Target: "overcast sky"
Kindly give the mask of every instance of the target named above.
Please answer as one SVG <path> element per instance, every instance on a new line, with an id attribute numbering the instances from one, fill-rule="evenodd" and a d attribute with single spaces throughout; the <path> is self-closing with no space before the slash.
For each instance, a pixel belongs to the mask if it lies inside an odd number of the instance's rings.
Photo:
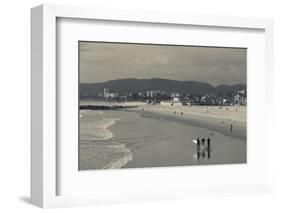
<path id="1" fill-rule="evenodd" d="M 80 48 L 80 82 L 92 83 L 125 78 L 162 78 L 186 81 L 197 81 L 206 82 L 216 86 L 220 84 L 236 84 L 241 83 L 246 84 L 246 49 L 228 48 L 195 47 L 187 46 L 175 46 L 153 45 L 122 44 L 114 43 L 79 42 Z"/>

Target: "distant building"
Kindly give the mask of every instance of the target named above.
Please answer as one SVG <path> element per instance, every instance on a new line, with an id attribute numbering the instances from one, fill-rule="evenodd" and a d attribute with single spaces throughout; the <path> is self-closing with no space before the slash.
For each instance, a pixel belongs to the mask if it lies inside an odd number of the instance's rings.
<path id="1" fill-rule="evenodd" d="M 234 95 L 234 100 L 235 102 L 239 102 L 240 100 L 240 94 L 238 93 Z"/>
<path id="2" fill-rule="evenodd" d="M 183 104 L 181 105 L 187 106 L 191 106 L 191 102 L 189 101 L 185 101 L 181 103 Z"/>
<path id="3" fill-rule="evenodd" d="M 179 97 L 173 97 L 172 100 L 172 102 L 179 102 Z"/>
<path id="4" fill-rule="evenodd" d="M 243 90 L 241 91 L 237 91 L 233 98 L 234 104 L 239 105 L 245 105 L 247 104 L 246 91 L 247 90 Z"/>
<path id="5" fill-rule="evenodd" d="M 170 96 L 173 97 L 180 97 L 180 94 L 175 92 L 174 93 L 170 93 Z"/>
<path id="6" fill-rule="evenodd" d="M 117 93 L 108 93 L 107 96 L 107 98 L 116 98 L 120 95 Z"/>
<path id="7" fill-rule="evenodd" d="M 108 88 L 104 88 L 103 97 L 107 99 L 110 98 L 116 98 L 120 95 L 117 93 L 110 93 Z"/>
<path id="8" fill-rule="evenodd" d="M 152 98 L 156 96 L 157 95 L 157 91 L 147 91 L 146 94 L 147 92 L 146 96 Z"/>
<path id="9" fill-rule="evenodd" d="M 237 95 L 238 94 L 245 96 L 246 94 L 246 90 L 240 90 L 242 91 L 237 91 Z"/>
<path id="10" fill-rule="evenodd" d="M 104 88 L 103 97 L 106 98 L 108 97 L 109 92 L 109 88 Z"/>

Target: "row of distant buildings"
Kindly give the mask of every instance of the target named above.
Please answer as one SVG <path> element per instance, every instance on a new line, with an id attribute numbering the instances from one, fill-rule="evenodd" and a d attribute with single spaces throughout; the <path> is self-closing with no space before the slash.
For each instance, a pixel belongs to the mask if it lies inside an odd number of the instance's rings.
<path id="1" fill-rule="evenodd" d="M 175 92 L 170 92 L 158 90 L 143 91 L 138 93 L 132 92 L 126 92 L 120 93 L 114 92 L 110 92 L 109 88 L 104 88 L 103 93 L 99 93 L 99 97 L 107 100 L 126 101 L 132 100 L 133 101 L 144 101 L 150 104 L 174 105 L 247 105 L 247 95 L 246 90 L 236 91 L 225 93 L 213 94 L 215 93 L 208 93 L 204 95 L 192 95 L 188 93 L 182 94 Z"/>

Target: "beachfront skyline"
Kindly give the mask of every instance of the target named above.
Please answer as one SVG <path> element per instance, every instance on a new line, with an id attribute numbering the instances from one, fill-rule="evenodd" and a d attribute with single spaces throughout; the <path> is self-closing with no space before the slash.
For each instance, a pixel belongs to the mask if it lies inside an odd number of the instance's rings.
<path id="1" fill-rule="evenodd" d="M 79 42 L 80 54 L 80 83 L 95 83 L 127 78 L 147 79 L 156 78 L 160 78 L 183 81 L 192 81 L 205 82 L 215 86 L 222 84 L 232 85 L 237 84 L 246 84 L 246 49 L 240 48 L 228 48 L 206 47 L 184 46 L 148 45 L 117 43 Z"/>

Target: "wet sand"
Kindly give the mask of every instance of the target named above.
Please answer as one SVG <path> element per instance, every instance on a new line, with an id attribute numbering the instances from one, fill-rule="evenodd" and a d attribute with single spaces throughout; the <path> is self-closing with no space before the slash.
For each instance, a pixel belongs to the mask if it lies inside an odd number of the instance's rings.
<path id="1" fill-rule="evenodd" d="M 226 164 L 231 164 L 246 163 L 246 141 L 233 137 L 224 135 L 219 132 L 204 128 L 190 125 L 187 123 L 181 122 L 177 119 L 174 120 L 168 119 L 164 116 L 156 116 L 156 114 L 141 111 L 137 112 L 124 112 L 126 115 L 114 125 L 109 128 L 117 141 L 123 144 L 132 151 L 133 158 L 125 165 L 121 168 L 133 168 L 156 167 L 176 166 L 197 165 Z M 203 156 L 201 152 L 198 159 L 196 145 L 191 141 L 198 137 L 211 137 L 211 150 L 209 154 L 206 150 Z"/>
<path id="2" fill-rule="evenodd" d="M 204 128 L 219 132 L 227 136 L 228 136 L 244 140 L 246 141 L 246 106 L 227 106 L 222 107 L 216 106 L 171 106 L 149 105 L 143 105 L 137 109 L 133 109 L 129 111 L 141 112 L 144 116 L 157 117 L 161 117 L 165 119 L 190 125 Z M 232 132 L 230 127 L 232 124 Z"/>
<path id="3" fill-rule="evenodd" d="M 104 111 L 102 114 L 95 111 L 83 111 L 87 114 L 82 118 L 80 125 L 80 169 L 102 169 L 135 168 L 173 166 L 200 165 L 213 164 L 227 164 L 246 163 L 247 159 L 246 140 L 246 107 L 228 107 L 230 108 L 187 106 L 172 106 L 149 105 L 143 104 L 136 109 L 116 111 Z M 211 149 L 210 153 L 206 152 L 198 157 L 196 146 L 192 141 L 198 137 L 211 137 Z M 230 124 L 234 125 L 232 133 L 229 128 Z"/>

